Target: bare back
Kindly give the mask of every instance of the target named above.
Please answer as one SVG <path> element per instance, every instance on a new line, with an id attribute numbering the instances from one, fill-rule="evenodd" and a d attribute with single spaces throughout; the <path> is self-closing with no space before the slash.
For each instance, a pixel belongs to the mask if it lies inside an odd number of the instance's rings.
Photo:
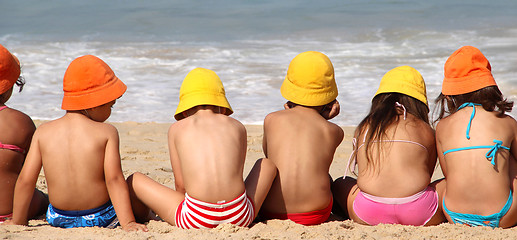
<path id="1" fill-rule="evenodd" d="M 456 212 L 487 215 L 499 212 L 507 200 L 517 169 L 515 162 L 515 154 L 517 154 L 517 122 L 509 116 L 498 118 L 495 112 L 487 112 L 481 107 L 476 107 L 476 112 L 471 124 L 470 135 L 470 141 L 466 137 L 466 131 L 472 111 L 472 107 L 467 107 L 443 119 L 438 123 L 436 133 L 438 153 L 444 174 L 447 180 L 445 199 L 447 208 Z M 447 150 L 458 148 L 474 146 L 494 146 L 493 140 L 502 140 L 502 146 L 509 147 L 510 151 L 500 148 L 495 155 L 494 166 L 485 155 L 490 149 L 486 148 L 465 150 L 443 154 Z M 513 205 L 508 215 L 517 216 L 517 209 Z M 502 217 L 501 224 L 505 224 Z"/>
<path id="2" fill-rule="evenodd" d="M 430 183 L 433 172 L 436 165 L 436 149 L 434 133 L 430 125 L 411 114 L 407 114 L 407 118 L 405 121 L 400 114 L 399 119 L 386 129 L 386 138 L 380 142 L 376 140 L 370 146 L 371 153 L 370 157 L 374 163 L 368 163 L 366 156 L 366 145 L 364 142 L 364 136 L 366 133 L 366 129 L 362 130 L 360 135 L 356 137 L 359 148 L 357 151 L 358 176 L 357 181 L 358 186 L 362 191 L 375 196 L 395 198 L 406 197 L 416 194 L 426 188 Z"/>
<path id="3" fill-rule="evenodd" d="M 176 190 L 182 192 L 186 191 L 190 196 L 203 201 L 215 203 L 219 201 L 229 201 L 241 195 L 244 191 L 243 171 L 247 144 L 246 131 L 243 125 L 236 120 L 225 115 L 215 113 L 208 109 L 201 109 L 195 114 L 173 124 L 169 130 L 169 148 L 171 156 L 171 162 L 176 183 Z"/>
<path id="4" fill-rule="evenodd" d="M 9 108 L 6 108 L 0 111 L 0 143 L 17 146 L 26 152 L 28 151 L 33 134 L 36 128 L 29 116 L 17 110 Z M 14 189 L 16 181 L 21 170 L 25 159 L 25 153 L 22 153 L 8 149 L 0 149 L 0 190 L 0 215 L 12 213 Z"/>
<path id="5" fill-rule="evenodd" d="M 109 199 L 105 178 L 105 159 L 110 158 L 116 159 L 120 162 L 118 133 L 115 127 L 109 124 L 92 121 L 85 116 L 77 113 L 72 114 L 67 113 L 64 117 L 41 125 L 35 133 L 34 141 L 37 145 L 47 183 L 50 203 L 56 208 L 64 210 L 82 210 L 94 208 L 106 203 Z"/>
<path id="6" fill-rule="evenodd" d="M 272 113 L 267 116 L 264 122 L 264 134 L 263 147 L 267 158 L 274 162 L 278 169 L 278 174 L 264 203 L 263 207 L 266 211 L 278 213 L 299 213 L 323 209 L 328 206 L 332 196 L 330 188 L 329 168 L 334 157 L 335 150 L 342 141 L 344 134 L 340 127 L 326 120 L 313 109 L 302 106 L 297 106 L 293 108 Z"/>

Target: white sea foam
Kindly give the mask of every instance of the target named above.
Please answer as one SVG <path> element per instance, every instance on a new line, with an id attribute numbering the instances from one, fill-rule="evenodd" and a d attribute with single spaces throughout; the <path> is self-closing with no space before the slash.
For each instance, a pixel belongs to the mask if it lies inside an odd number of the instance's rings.
<path id="1" fill-rule="evenodd" d="M 443 76 L 443 65 L 450 54 L 460 46 L 471 45 L 479 47 L 491 62 L 496 80 L 505 95 L 511 100 L 517 100 L 517 29 L 513 23 L 517 22 L 517 3 L 495 0 L 490 3 L 479 1 L 469 4 L 459 1 L 432 1 L 416 4 L 412 2 L 372 1 L 329 1 L 326 6 L 313 1 L 301 5 L 296 1 L 245 2 L 232 0 L 232 7 L 205 5 L 189 1 L 158 1 L 151 4 L 138 1 L 128 2 L 123 6 L 115 2 L 105 3 L 105 9 L 97 15 L 85 15 L 85 11 L 96 9 L 99 2 L 94 1 L 81 3 L 72 2 L 52 7 L 52 3 L 36 1 L 24 6 L 27 15 L 22 14 L 21 5 L 15 1 L 2 3 L 7 13 L 0 16 L 0 22 L 13 23 L 9 25 L 0 25 L 0 42 L 20 58 L 27 83 L 22 93 L 15 93 L 7 104 L 25 112 L 36 119 L 53 119 L 65 114 L 60 108 L 62 93 L 62 78 L 69 63 L 80 55 L 93 54 L 106 61 L 128 86 L 127 92 L 115 105 L 110 121 L 172 122 L 182 80 L 195 66 L 213 69 L 223 81 L 228 98 L 235 112 L 234 117 L 247 124 L 260 124 L 268 113 L 282 109 L 284 101 L 279 90 L 291 59 L 301 52 L 310 50 L 321 51 L 329 56 L 334 65 L 342 111 L 333 121 L 341 125 L 355 125 L 365 116 L 382 75 L 389 70 L 400 65 L 410 65 L 421 72 L 426 82 L 429 101 L 434 108 L 433 99 L 440 93 Z"/>

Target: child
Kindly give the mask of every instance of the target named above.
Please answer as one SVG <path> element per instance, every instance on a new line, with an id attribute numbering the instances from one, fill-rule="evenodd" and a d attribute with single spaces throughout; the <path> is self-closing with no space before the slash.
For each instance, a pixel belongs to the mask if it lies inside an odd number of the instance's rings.
<path id="1" fill-rule="evenodd" d="M 174 176 L 176 191 L 156 182 L 141 173 L 136 173 L 128 178 L 133 204 L 137 218 L 141 221 L 146 221 L 153 218 L 149 208 L 161 218 L 170 224 L 184 229 L 197 228 L 212 228 L 224 223 L 229 223 L 241 226 L 248 226 L 254 219 L 276 174 L 276 167 L 267 159 L 258 160 L 245 183 L 243 179 L 243 170 L 247 147 L 247 139 L 246 130 L 240 122 L 228 116 L 233 112 L 225 96 L 224 88 L 221 81 L 214 71 L 202 68 L 196 68 L 187 75 L 182 84 L 180 91 L 180 101 L 174 117 L 179 121 L 171 125 L 168 135 L 170 158 Z"/>
<path id="2" fill-rule="evenodd" d="M 334 70 L 330 59 L 320 52 L 311 51 L 300 54 L 293 59 L 289 66 L 286 77 L 280 89 L 282 94 L 288 101 L 284 106 L 285 110 L 274 112 L 267 115 L 264 122 L 263 152 L 278 167 L 278 174 L 264 203 L 260 216 L 264 219 L 289 219 L 299 224 L 310 225 L 319 224 L 327 220 L 331 212 L 333 202 L 329 178 L 329 169 L 336 149 L 343 139 L 344 133 L 340 127 L 328 121 L 339 113 L 339 104 L 336 99 L 338 91 L 334 77 Z"/>
<path id="3" fill-rule="evenodd" d="M 443 199 L 443 208 L 450 223 L 459 223 L 474 226 L 484 226 L 508 228 L 517 225 L 517 214 L 515 190 L 517 186 L 517 165 L 515 159 L 517 155 L 517 121 L 504 113 L 512 111 L 513 103 L 504 99 L 491 73 L 491 64 L 479 50 L 471 46 L 464 46 L 453 53 L 445 63 L 442 91 L 436 102 L 440 107 L 436 134 L 438 154 L 442 170 L 446 179 L 446 187 Z"/>
<path id="4" fill-rule="evenodd" d="M 436 163 L 436 150 L 434 133 L 429 123 L 425 83 L 419 72 L 410 66 L 402 66 L 393 69 L 386 73 L 381 80 L 379 88 L 372 101 L 370 112 L 360 123 L 354 132 L 354 151 L 350 158 L 357 162 L 358 170 L 357 180 L 349 177 L 338 178 L 333 184 L 333 192 L 338 206 L 345 211 L 343 215 L 361 224 L 376 225 L 381 223 L 385 224 L 422 225 L 437 225 L 445 220 L 439 205 L 439 197 L 437 193 L 441 191 L 443 184 L 436 186 L 439 182 L 430 185 L 431 179 Z M 355 168 L 355 162 L 351 165 Z"/>
<path id="5" fill-rule="evenodd" d="M 20 87 L 20 92 L 25 84 L 23 79 L 20 75 L 20 65 L 16 57 L 9 52 L 4 46 L 0 45 L 0 145 L 0 223 L 12 217 L 14 191 L 16 180 L 22 168 L 25 159 L 26 153 L 29 148 L 32 136 L 36 128 L 31 118 L 25 114 L 17 110 L 7 107 L 5 104 L 9 99 L 13 91 L 14 84 Z M 48 201 L 43 193 L 34 188 L 34 193 L 29 207 L 28 218 L 32 218 L 38 215 L 44 214 Z"/>
<path id="6" fill-rule="evenodd" d="M 63 82 L 64 97 L 62 103 L 62 109 L 66 110 L 66 114 L 61 118 L 41 125 L 35 132 L 26 161 L 16 185 L 12 223 L 26 225 L 29 203 L 42 166 L 44 170 L 50 202 L 47 213 L 47 221 L 53 226 L 66 228 L 77 227 L 113 227 L 119 222 L 124 230 L 148 230 L 145 226 L 135 222 L 130 203 L 128 189 L 122 172 L 119 151 L 119 136 L 115 127 L 104 122 L 110 115 L 115 101 L 126 91 L 126 85 L 117 78 L 109 66 L 99 58 L 87 54 L 72 61 L 65 74 Z"/>

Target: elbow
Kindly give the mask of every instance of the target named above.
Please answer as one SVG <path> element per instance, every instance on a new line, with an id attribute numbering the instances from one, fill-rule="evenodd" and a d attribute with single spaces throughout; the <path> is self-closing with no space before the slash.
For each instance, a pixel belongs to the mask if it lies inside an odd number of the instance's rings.
<path id="1" fill-rule="evenodd" d="M 123 176 L 114 176 L 112 177 L 107 177 L 105 180 L 106 186 L 109 188 L 113 186 L 116 186 L 121 184 L 125 184 L 126 182 Z"/>

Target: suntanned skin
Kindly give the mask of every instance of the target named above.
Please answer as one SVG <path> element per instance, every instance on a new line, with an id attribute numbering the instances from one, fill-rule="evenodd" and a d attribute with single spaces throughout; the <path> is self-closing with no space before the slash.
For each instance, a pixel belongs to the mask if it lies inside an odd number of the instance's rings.
<path id="1" fill-rule="evenodd" d="M 41 125 L 35 132 L 25 164 L 16 183 L 14 209 L 12 223 L 27 225 L 27 209 L 40 171 L 42 166 L 45 174 L 50 203 L 56 208 L 67 211 L 72 210 L 84 210 L 99 207 L 111 199 L 122 228 L 127 231 L 136 230 L 148 231 L 146 226 L 135 222 L 130 202 L 128 188 L 121 169 L 118 132 L 114 126 L 103 122 L 110 116 L 112 107 L 115 101 L 91 109 L 79 111 L 69 111 L 61 118 Z"/>
<path id="2" fill-rule="evenodd" d="M 185 118 L 171 125 L 168 134 L 168 139 L 171 163 L 175 181 L 175 190 L 166 187 L 139 173 L 135 173 L 128 180 L 130 186 L 135 213 L 140 221 L 147 221 L 151 216 L 148 208 L 173 226 L 177 207 L 185 197 L 185 192 L 192 197 L 205 202 L 216 203 L 220 201 L 229 201 L 239 197 L 247 188 L 247 193 L 253 201 L 257 213 L 276 174 L 276 167 L 267 159 L 259 160 L 256 164 L 245 183 L 243 179 L 243 171 L 247 148 L 247 139 L 246 130 L 240 122 L 225 115 L 225 108 L 208 105 L 209 106 L 197 106 L 184 112 Z"/>
<path id="3" fill-rule="evenodd" d="M 17 146 L 25 150 L 29 150 L 31 140 L 36 128 L 31 118 L 25 114 L 17 110 L 10 108 L 6 108 L 0 111 L 0 142 L 4 144 L 8 144 Z M 11 214 L 13 210 L 13 203 L 15 184 L 25 160 L 25 154 L 6 149 L 0 149 L 0 215 L 4 215 Z M 43 193 L 35 189 L 28 213 L 28 218 L 32 218 L 36 216 L 44 213 L 48 204 L 48 201 Z M 5 103 L 10 97 L 14 88 L 11 89 L 0 95 L 0 107 L 5 106 Z"/>
<path id="4" fill-rule="evenodd" d="M 436 126 L 436 135 L 438 154 L 443 173 L 446 178 L 445 203 L 448 209 L 454 212 L 483 215 L 489 215 L 499 212 L 507 201 L 511 189 L 513 193 L 513 201 L 508 213 L 501 218 L 500 227 L 505 228 L 517 225 L 517 196 L 516 192 L 517 182 L 517 163 L 515 159 L 517 155 L 517 123 L 511 116 L 498 117 L 496 112 L 485 111 L 482 107 L 476 105 L 476 111 L 470 130 L 470 140 L 466 140 L 466 130 L 472 111 L 472 107 L 466 107 L 441 120 Z M 510 151 L 501 149 L 496 153 L 495 168 L 485 156 L 488 149 L 474 149 L 449 153 L 444 156 L 443 152 L 453 148 L 484 145 L 494 145 L 493 139 L 502 141 L 504 146 L 509 147 Z M 446 213 L 447 219 L 451 222 L 449 217 Z"/>
<path id="5" fill-rule="evenodd" d="M 263 205 L 263 210 L 273 213 L 301 213 L 324 209 L 329 205 L 332 196 L 329 178 L 329 168 L 333 160 L 335 151 L 343 139 L 344 133 L 340 127 L 328 121 L 339 113 L 339 103 L 335 101 L 325 107 L 308 107 L 287 102 L 284 106 L 286 109 L 268 114 L 264 121 L 264 131 L 263 148 L 265 155 L 278 167 L 278 174 Z"/>
<path id="6" fill-rule="evenodd" d="M 367 162 L 365 144 L 358 150 L 356 159 L 358 167 L 357 180 L 349 177 L 337 179 L 333 184 L 333 190 L 337 204 L 345 211 L 344 215 L 359 223 L 366 224 L 353 212 L 353 203 L 360 189 L 364 192 L 378 197 L 399 198 L 411 196 L 421 191 L 430 185 L 435 188 L 438 193 L 440 202 L 445 182 L 440 180 L 431 183 L 431 178 L 437 162 L 436 154 L 435 135 L 431 126 L 408 112 L 405 121 L 403 117 L 403 111 L 399 108 L 398 120 L 386 129 L 387 140 L 408 140 L 422 144 L 427 150 L 415 144 L 397 142 L 373 143 L 371 158 L 378 158 L 377 165 L 373 166 Z M 437 212 L 425 225 L 436 225 L 445 221 L 440 204 Z M 354 136 L 357 140 L 357 147 L 362 145 L 367 130 L 362 128 L 358 136 Z M 381 147 L 380 154 L 377 147 Z"/>

